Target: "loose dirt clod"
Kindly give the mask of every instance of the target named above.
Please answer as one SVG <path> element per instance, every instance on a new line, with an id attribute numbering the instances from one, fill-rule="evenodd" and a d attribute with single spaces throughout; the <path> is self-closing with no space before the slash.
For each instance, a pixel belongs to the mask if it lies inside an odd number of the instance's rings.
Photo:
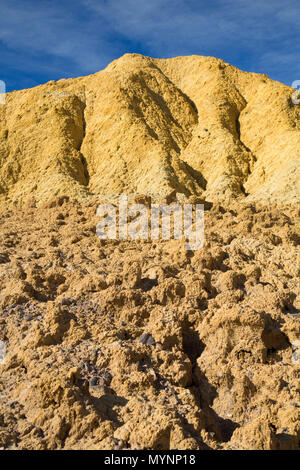
<path id="1" fill-rule="evenodd" d="M 145 345 L 151 346 L 155 345 L 155 341 L 153 337 L 149 334 L 144 334 L 140 337 L 139 342 Z"/>

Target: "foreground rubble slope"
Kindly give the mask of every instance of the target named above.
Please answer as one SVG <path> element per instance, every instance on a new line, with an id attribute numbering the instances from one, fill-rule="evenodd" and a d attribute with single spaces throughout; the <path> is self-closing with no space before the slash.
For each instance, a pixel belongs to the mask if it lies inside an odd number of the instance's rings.
<path id="1" fill-rule="evenodd" d="M 0 368 L 0 448 L 12 449 L 300 449 L 300 398 L 299 205 L 269 207 L 258 204 L 221 206 L 216 204 L 205 213 L 206 235 L 204 249 L 196 251 L 186 251 L 184 241 L 100 241 L 96 235 L 96 201 L 85 205 L 61 197 L 38 208 L 32 205 L 22 209 L 2 210 L 0 244 L 0 338 L 6 345 L 6 361 Z"/>

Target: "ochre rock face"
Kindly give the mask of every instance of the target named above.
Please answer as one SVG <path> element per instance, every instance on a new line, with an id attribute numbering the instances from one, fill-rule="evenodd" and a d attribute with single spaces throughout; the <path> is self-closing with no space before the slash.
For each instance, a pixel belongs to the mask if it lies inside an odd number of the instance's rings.
<path id="1" fill-rule="evenodd" d="M 293 90 L 262 75 L 243 72 L 217 59 L 197 56 L 162 60 L 128 54 L 92 76 L 50 83 L 30 90 L 9 93 L 0 112 L 0 449 L 108 449 L 275 450 L 300 449 L 300 307 L 299 262 L 300 230 L 299 149 L 300 107 L 291 102 Z M 149 209 L 151 201 L 204 203 L 205 239 L 202 249 L 186 250 L 186 239 L 100 240 L 95 232 L 100 216 L 95 213 L 100 202 L 123 193 L 134 195 L 130 202 L 145 203 Z"/>
<path id="2" fill-rule="evenodd" d="M 196 195 L 210 201 L 229 201 L 233 199 L 294 202 L 300 199 L 299 175 L 300 139 L 300 107 L 291 102 L 292 89 L 263 75 L 244 72 L 218 59 L 198 56 L 182 57 L 171 59 L 153 59 L 134 54 L 127 54 L 109 65 L 106 69 L 88 77 L 50 82 L 32 89 L 13 92 L 6 95 L 6 105 L 0 105 L 0 201 L 22 203 L 33 196 L 39 204 L 52 197 L 65 195 L 82 200 L 94 195 L 129 193 L 148 194 L 158 200 L 174 190 L 187 196 Z"/>

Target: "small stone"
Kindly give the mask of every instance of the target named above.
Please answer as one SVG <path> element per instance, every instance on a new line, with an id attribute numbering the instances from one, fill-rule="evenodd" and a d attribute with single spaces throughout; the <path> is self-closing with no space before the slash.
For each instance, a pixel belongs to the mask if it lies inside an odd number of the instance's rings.
<path id="1" fill-rule="evenodd" d="M 155 341 L 152 335 L 145 333 L 139 338 L 139 342 L 145 345 L 149 346 L 153 346 L 155 345 Z"/>
<path id="2" fill-rule="evenodd" d="M 61 305 L 68 306 L 70 306 L 74 301 L 73 299 L 67 298 L 63 298 L 61 301 Z"/>
<path id="3" fill-rule="evenodd" d="M 105 385 L 109 385 L 110 384 L 112 379 L 112 375 L 108 372 L 106 372 L 102 375 L 104 376 L 101 378 L 103 381 Z"/>
<path id="4" fill-rule="evenodd" d="M 144 334 L 139 338 L 139 342 L 143 344 L 146 344 L 147 340 L 149 335 L 148 334 Z"/>
<path id="5" fill-rule="evenodd" d="M 296 350 L 292 355 L 292 360 L 293 364 L 299 364 L 300 362 L 300 350 Z"/>
<path id="6" fill-rule="evenodd" d="M 0 253 L 0 264 L 4 264 L 9 262 L 10 260 L 10 259 L 7 253 Z"/>
<path id="7" fill-rule="evenodd" d="M 90 387 L 94 387 L 98 385 L 98 377 L 92 377 L 89 381 L 89 385 Z"/>

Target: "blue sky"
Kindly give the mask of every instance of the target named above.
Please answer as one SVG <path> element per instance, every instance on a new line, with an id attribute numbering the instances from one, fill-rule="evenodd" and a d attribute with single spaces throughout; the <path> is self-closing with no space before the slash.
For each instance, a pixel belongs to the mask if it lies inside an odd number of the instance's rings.
<path id="1" fill-rule="evenodd" d="M 170 57 L 195 54 L 218 57 L 244 70 L 265 73 L 273 79 L 281 81 L 289 85 L 295 80 L 300 80 L 300 4 L 299 0 L 205 0 L 60 0 L 0 0 L 0 80 L 5 80 L 8 91 L 35 86 L 53 79 L 81 76 L 96 72 L 113 60 L 128 52 L 134 52 L 153 57 Z"/>

